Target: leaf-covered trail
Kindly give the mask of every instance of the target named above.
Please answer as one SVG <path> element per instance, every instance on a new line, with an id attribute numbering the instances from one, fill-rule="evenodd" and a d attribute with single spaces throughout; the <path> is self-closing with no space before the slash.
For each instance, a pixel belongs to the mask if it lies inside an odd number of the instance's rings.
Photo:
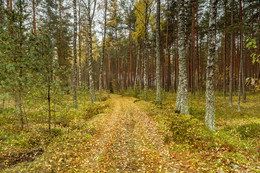
<path id="1" fill-rule="evenodd" d="M 136 105 L 129 98 L 113 95 L 111 99 L 113 107 L 112 113 L 100 117 L 96 123 L 95 127 L 98 131 L 97 134 L 92 137 L 86 145 L 86 156 L 80 165 L 80 169 L 90 172 L 157 172 L 173 172 L 173 161 L 169 157 L 168 150 L 163 143 L 163 138 L 158 131 L 155 122 Z"/>

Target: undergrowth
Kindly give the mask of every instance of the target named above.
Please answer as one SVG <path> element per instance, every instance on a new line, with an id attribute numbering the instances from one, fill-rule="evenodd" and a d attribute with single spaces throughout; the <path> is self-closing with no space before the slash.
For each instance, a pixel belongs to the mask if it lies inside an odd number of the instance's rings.
<path id="1" fill-rule="evenodd" d="M 144 100 L 144 98 L 140 96 L 138 98 L 139 102 L 134 102 L 145 110 L 158 122 L 158 126 L 164 133 L 164 142 L 172 147 L 171 152 L 177 157 L 184 157 L 188 160 L 186 164 L 190 164 L 198 170 L 204 171 L 206 170 L 229 171 L 240 170 L 252 172 L 259 170 L 260 146 L 260 108 L 259 93 L 253 95 L 249 94 L 247 98 L 247 103 L 241 103 L 241 112 L 237 112 L 237 107 L 235 102 L 233 107 L 228 107 L 228 102 L 223 100 L 222 95 L 217 93 L 216 96 L 216 132 L 214 133 L 204 126 L 205 108 L 205 98 L 204 94 L 198 94 L 195 97 L 190 95 L 189 96 L 190 115 L 182 115 L 174 113 L 176 94 L 174 93 L 163 93 L 163 103 L 159 106 L 155 105 L 155 92 L 150 91 L 149 96 L 146 100 L 146 102 L 139 100 Z M 126 94 L 130 96 L 133 91 L 128 91 Z M 237 100 L 235 96 L 233 100 Z"/>

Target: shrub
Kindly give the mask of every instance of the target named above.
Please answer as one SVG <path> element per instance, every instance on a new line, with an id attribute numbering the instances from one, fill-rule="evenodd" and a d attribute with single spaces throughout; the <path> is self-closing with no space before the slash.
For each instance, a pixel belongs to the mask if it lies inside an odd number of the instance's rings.
<path id="1" fill-rule="evenodd" d="M 107 104 L 99 104 L 95 103 L 97 104 L 90 104 L 86 107 L 84 113 L 83 112 L 83 117 L 86 121 L 87 120 L 91 118 L 96 115 L 104 112 L 105 108 L 109 107 L 108 106 Z"/>

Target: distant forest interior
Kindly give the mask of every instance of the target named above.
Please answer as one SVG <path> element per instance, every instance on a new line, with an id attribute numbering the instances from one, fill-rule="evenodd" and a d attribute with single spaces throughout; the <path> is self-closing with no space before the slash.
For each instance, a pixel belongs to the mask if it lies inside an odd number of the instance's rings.
<path id="1" fill-rule="evenodd" d="M 260 172 L 260 0 L 43 0 L 0 0 L 0 172 L 211 172 Z"/>

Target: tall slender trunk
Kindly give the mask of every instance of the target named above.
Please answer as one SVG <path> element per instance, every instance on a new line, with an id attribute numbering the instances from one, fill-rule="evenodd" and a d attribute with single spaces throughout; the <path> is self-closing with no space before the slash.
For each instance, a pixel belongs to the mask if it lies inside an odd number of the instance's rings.
<path id="1" fill-rule="evenodd" d="M 79 52 L 79 60 L 78 75 L 78 79 L 79 89 L 82 85 L 82 61 L 81 63 L 82 59 L 81 61 L 82 56 L 80 55 L 82 55 L 81 42 L 81 10 L 80 8 L 81 4 L 81 0 L 79 0 L 78 8 L 79 6 L 78 15 L 79 19 L 78 28 L 79 26 L 78 31 L 78 38 L 79 50 L 78 54 Z"/>
<path id="2" fill-rule="evenodd" d="M 129 78 L 130 82 L 130 86 L 132 86 L 133 76 L 133 56 L 132 52 L 133 54 L 132 50 L 133 52 L 132 47 L 132 25 L 131 21 L 132 22 L 130 18 L 129 23 L 129 48 L 130 64 L 130 70 L 129 68 L 130 74 L 130 80 Z M 130 10 L 130 14 L 132 9 L 133 8 L 130 8 L 129 12 Z"/>
<path id="3" fill-rule="evenodd" d="M 78 106 L 77 105 L 77 48 L 76 50 L 77 42 L 76 44 L 77 36 L 77 21 L 76 0 L 73 0 L 73 4 L 74 20 L 74 30 L 73 47 L 73 105 L 76 110 Z"/>
<path id="4" fill-rule="evenodd" d="M 22 106 L 22 100 L 23 102 L 22 98 L 23 86 L 20 80 L 19 82 L 18 99 L 19 109 L 21 125 L 21 129 L 25 128 L 24 127 L 24 120 L 22 108 L 23 104 Z M 21 64 L 22 62 L 23 54 L 22 48 L 23 44 L 23 28 L 22 30 L 23 24 L 23 19 L 20 19 L 19 22 L 19 37 L 20 41 L 19 45 L 20 53 L 20 62 Z M 20 63 L 19 74 L 20 79 L 22 79 L 23 75 L 23 69 L 22 64 L 21 65 Z M 19 8 L 19 15 L 22 16 L 23 16 L 23 8 L 21 3 L 20 1 Z M 12 10 L 12 0 L 10 0 L 10 10 Z M 11 22 L 13 22 L 12 20 Z"/>
<path id="5" fill-rule="evenodd" d="M 191 58 L 192 62 L 190 63 L 192 64 L 191 79 L 192 86 L 191 90 L 194 96 L 195 94 L 195 77 L 196 73 L 195 75 L 196 69 L 195 71 L 196 67 L 195 48 L 195 0 L 193 0 L 192 5 L 192 47 L 191 56 L 192 54 Z"/>
<path id="6" fill-rule="evenodd" d="M 187 0 L 183 0 L 185 1 L 181 1 L 179 16 L 179 48 L 178 46 L 179 55 L 178 59 L 179 63 L 179 81 L 177 95 L 176 103 L 175 112 L 183 114 L 189 114 L 189 110 L 188 91 L 188 78 L 187 74 L 186 55 L 187 51 L 186 48 L 186 44 L 187 44 L 185 35 L 187 30 L 187 20 L 186 22 L 187 16 L 187 11 L 189 3 L 189 1 Z"/>
<path id="7" fill-rule="evenodd" d="M 245 103 L 246 101 L 246 92 L 245 79 L 246 75 L 245 74 L 245 56 L 243 54 L 243 38 L 242 40 L 241 53 L 243 61 L 242 72 L 242 94 L 243 92 L 242 102 Z M 245 11 L 244 13 L 245 9 L 244 11 L 244 5 L 241 5 L 241 18 L 242 24 L 244 27 L 244 18 L 243 18 Z M 243 37 L 243 28 L 242 29 L 242 39 Z M 243 0 L 243 4 L 244 4 L 244 0 Z M 260 30 L 259 28 L 259 32 Z M 260 35 L 259 33 L 259 37 Z M 260 50 L 259 48 L 258 50 Z M 260 25 L 259 27 L 260 28 Z"/>
<path id="8" fill-rule="evenodd" d="M 238 95 L 238 112 L 240 112 L 240 100 L 242 85 L 244 85 L 243 82 L 244 75 L 243 68 L 244 64 L 243 66 L 243 27 L 242 25 L 240 28 L 240 57 L 239 74 L 239 78 Z M 243 19 L 242 13 L 243 15 L 242 8 L 242 4 L 241 0 L 239 0 L 240 16 L 240 21 L 243 26 Z"/>
<path id="9" fill-rule="evenodd" d="M 147 71 L 148 69 L 148 63 L 146 59 L 148 58 L 148 46 L 147 48 L 148 35 L 147 31 L 148 27 L 148 20 L 149 22 L 148 16 L 149 18 L 148 13 L 149 4 L 148 0 L 145 0 L 145 25 L 144 23 L 145 27 L 145 31 L 144 46 L 144 59 L 143 63 L 144 67 L 144 90 L 145 100 L 147 97 L 148 81 Z"/>
<path id="10" fill-rule="evenodd" d="M 199 91 L 199 83 L 200 85 L 199 76 L 200 71 L 199 69 L 199 65 L 200 61 L 199 56 L 199 24 L 198 20 L 199 18 L 198 13 L 199 7 L 199 3 L 197 0 L 196 9 L 196 29 L 195 27 L 196 31 L 196 37 L 197 35 L 196 40 L 197 40 L 196 49 L 196 59 L 197 59 L 196 63 L 196 67 L 197 85 L 196 84 L 197 88 L 198 93 Z"/>
<path id="11" fill-rule="evenodd" d="M 155 1 L 157 2 L 156 19 L 156 104 L 162 104 L 161 95 L 161 68 L 160 70 L 161 64 L 161 58 L 160 51 L 161 47 L 160 42 L 160 7 L 161 3 L 160 0 Z"/>
<path id="12" fill-rule="evenodd" d="M 167 78 L 166 91 L 169 91 L 170 90 L 171 82 L 171 64 L 170 60 L 169 45 L 169 17 L 168 13 L 169 7 L 169 0 L 167 0 L 167 19 L 165 20 L 167 20 L 166 24 L 167 22 L 166 35 L 166 50 L 167 66 Z"/>
<path id="13" fill-rule="evenodd" d="M 226 60 L 227 50 L 226 46 L 227 48 L 226 43 L 227 42 L 226 35 L 226 6 L 227 0 L 224 0 L 224 21 L 225 19 L 224 24 L 224 53 L 223 68 L 223 99 L 226 100 Z"/>
<path id="14" fill-rule="evenodd" d="M 34 33 L 35 37 L 37 37 L 36 26 L 36 21 L 35 8 L 35 0 L 33 0 L 33 23 Z"/>
<path id="15" fill-rule="evenodd" d="M 103 62 L 105 58 L 105 47 L 106 37 L 107 17 L 106 19 L 107 11 L 107 0 L 105 0 L 105 6 L 104 21 L 104 32 L 103 39 L 102 52 L 102 56 L 100 61 L 100 65 L 99 80 L 99 99 L 101 102 L 101 98 L 102 82 L 103 66 Z"/>
<path id="16" fill-rule="evenodd" d="M 175 79 L 174 84 L 175 92 L 177 92 L 177 85 L 178 79 L 177 81 L 178 75 L 178 61 L 179 57 L 178 50 L 176 52 L 175 61 Z M 178 49 L 179 35 L 179 30 L 177 26 L 176 28 L 177 32 L 176 35 L 177 33 L 176 44 L 176 48 Z M 177 15 L 177 23 L 180 23 L 178 21 L 179 17 Z"/>
<path id="17" fill-rule="evenodd" d="M 94 73 L 93 68 L 93 62 L 92 45 L 92 21 L 94 14 L 94 12 L 93 11 L 93 15 L 91 18 L 90 11 L 91 7 L 90 2 L 90 0 L 88 0 L 88 7 L 87 11 L 88 23 L 88 37 L 89 53 L 89 77 L 90 93 L 90 103 L 92 104 L 96 101 L 95 92 L 94 82 L 93 73 Z M 92 10 L 94 11 L 94 9 Z"/>
<path id="18" fill-rule="evenodd" d="M 206 111 L 205 120 L 206 126 L 207 126 L 213 131 L 215 131 L 215 103 L 214 84 L 214 77 L 215 61 L 214 63 L 215 58 L 215 54 L 216 36 L 216 22 L 217 8 L 217 4 L 218 0 L 210 0 L 209 29 L 208 37 L 209 41 L 208 57 L 207 61 L 206 88 Z"/>
<path id="19" fill-rule="evenodd" d="M 233 51 L 234 38 L 233 34 L 234 35 L 232 31 L 231 36 L 231 43 L 230 48 L 231 46 L 230 53 L 230 59 L 229 66 L 230 64 L 229 77 L 229 106 L 232 106 L 232 91 L 233 87 L 232 86 L 233 82 L 232 78 L 233 80 L 233 56 L 234 52 Z M 233 28 L 234 12 L 234 0 L 232 0 L 231 3 L 231 27 Z"/>

